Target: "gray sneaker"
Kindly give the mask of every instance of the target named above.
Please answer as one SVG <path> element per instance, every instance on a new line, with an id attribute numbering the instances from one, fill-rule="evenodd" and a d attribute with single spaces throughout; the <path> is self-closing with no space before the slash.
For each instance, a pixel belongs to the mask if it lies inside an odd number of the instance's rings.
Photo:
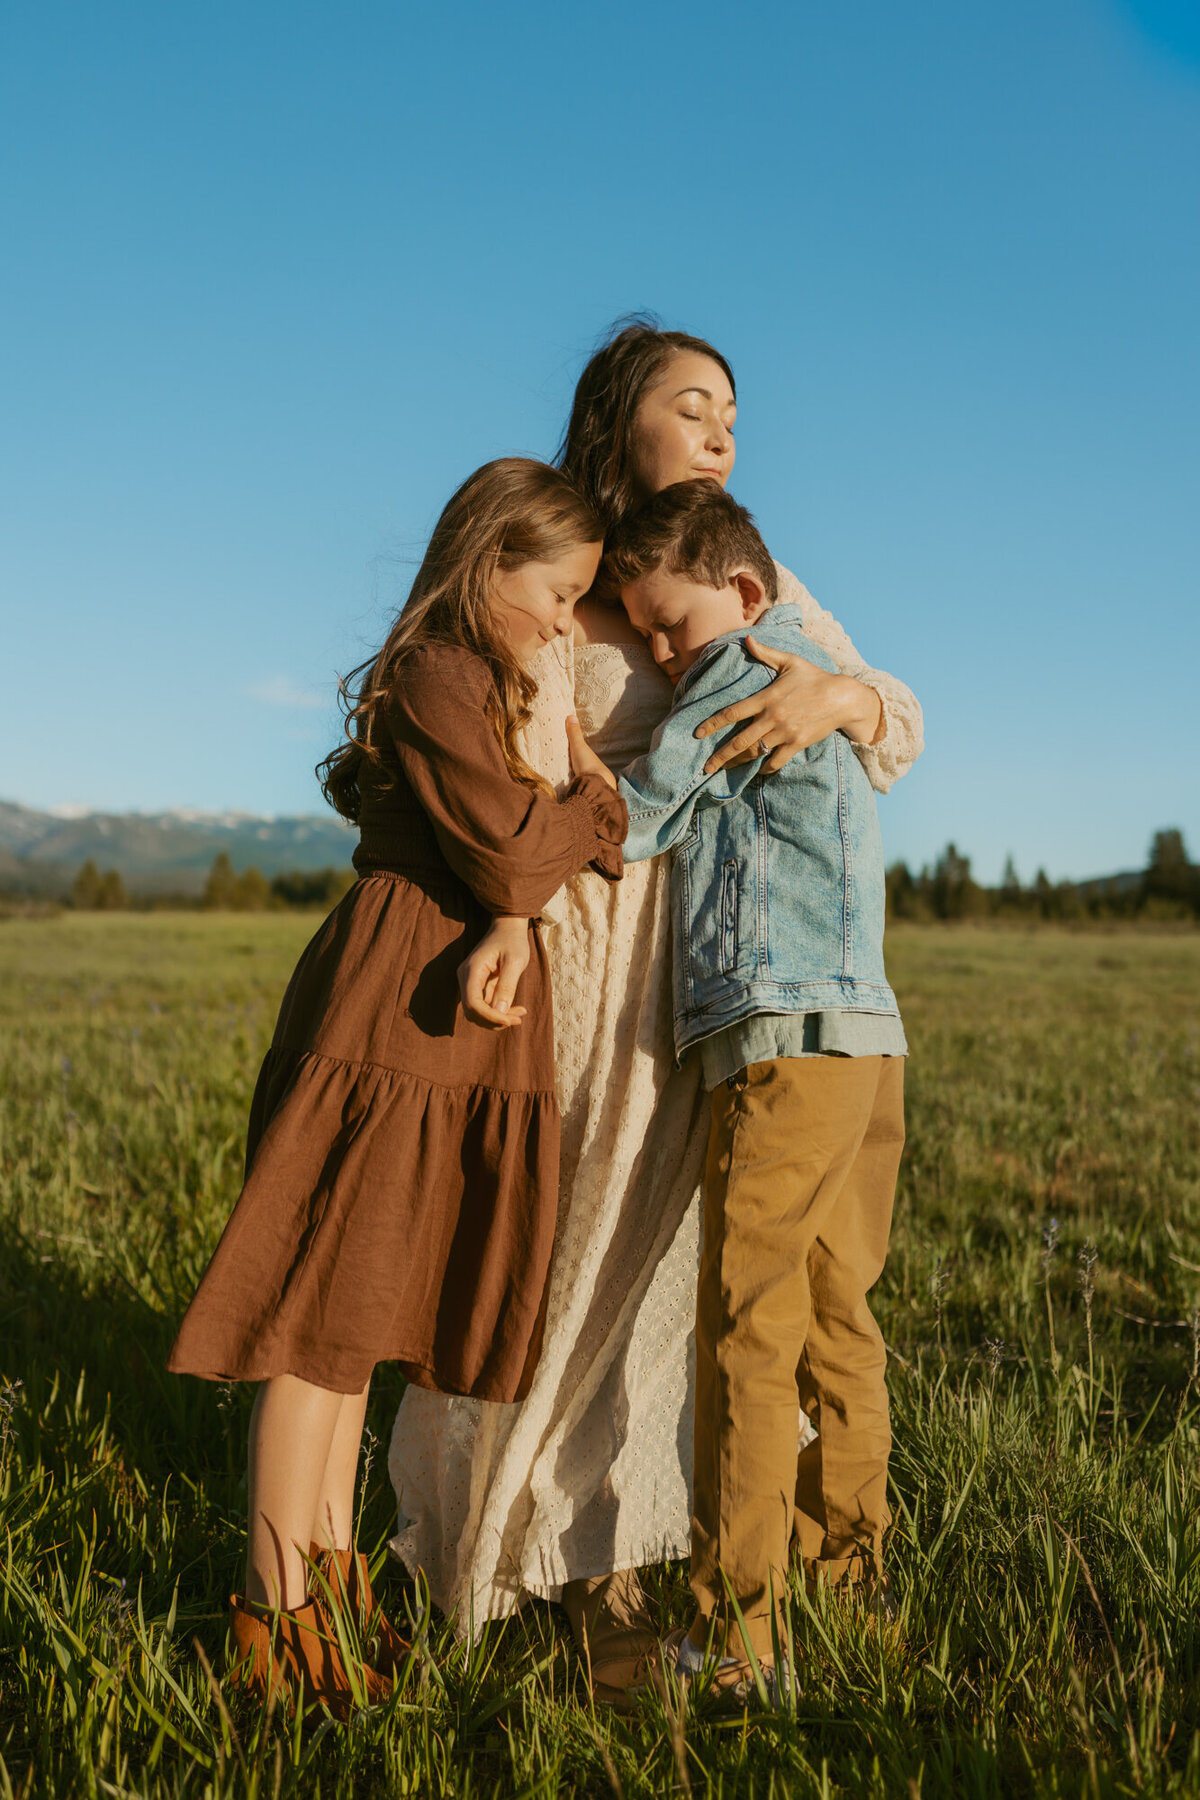
<path id="1" fill-rule="evenodd" d="M 728 1657 L 720 1659 L 697 1652 L 690 1642 L 685 1628 L 676 1628 L 663 1642 L 663 1666 L 672 1668 L 681 1687 L 692 1698 L 710 1697 L 718 1711 L 745 1712 L 760 1698 L 755 1672 L 749 1661 Z M 782 1710 L 786 1703 L 784 1697 L 792 1692 L 791 1670 L 785 1658 L 780 1672 L 774 1663 L 760 1661 L 759 1668 L 766 1691 L 766 1705 L 771 1710 Z"/>

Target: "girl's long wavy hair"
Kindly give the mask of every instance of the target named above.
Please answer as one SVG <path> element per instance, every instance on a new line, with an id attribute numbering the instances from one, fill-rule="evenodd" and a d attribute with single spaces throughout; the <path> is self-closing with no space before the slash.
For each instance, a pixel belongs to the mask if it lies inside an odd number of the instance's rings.
<path id="1" fill-rule="evenodd" d="M 682 350 L 710 357 L 724 371 L 736 398 L 734 375 L 726 359 L 709 342 L 679 331 L 664 330 L 652 315 L 631 314 L 615 322 L 592 355 L 579 378 L 567 427 L 555 457 L 555 465 L 571 478 L 599 514 L 607 533 L 647 498 L 633 477 L 633 449 L 636 412 L 643 393 L 664 371 L 672 355 Z"/>
<path id="2" fill-rule="evenodd" d="M 466 648 L 484 661 L 492 677 L 488 711 L 513 778 L 540 791 L 548 786 L 521 757 L 516 738 L 528 719 L 537 684 L 517 656 L 492 611 L 491 594 L 495 575 L 533 561 L 551 561 L 579 545 L 601 541 L 603 533 L 598 515 L 566 475 L 549 465 L 527 458 L 507 457 L 488 463 L 471 475 L 452 496 L 439 518 L 405 604 L 379 652 L 340 681 L 346 738 L 316 769 L 328 803 L 347 819 L 358 822 L 362 799 L 361 779 L 368 764 L 382 771 L 380 712 L 407 657 L 419 646 L 438 644 Z"/>

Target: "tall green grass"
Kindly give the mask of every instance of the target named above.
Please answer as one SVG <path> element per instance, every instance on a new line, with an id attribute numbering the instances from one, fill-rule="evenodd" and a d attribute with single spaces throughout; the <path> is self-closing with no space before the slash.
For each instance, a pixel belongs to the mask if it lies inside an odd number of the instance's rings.
<path id="1" fill-rule="evenodd" d="M 523 1795 L 1080 1796 L 1200 1793 L 1200 1023 L 1200 937 L 897 930 L 889 957 L 910 1033 L 909 1137 L 891 1259 L 876 1298 L 890 1351 L 894 1416 L 892 1574 L 896 1619 L 792 1595 L 796 1697 L 779 1711 L 730 1720 L 668 1693 L 627 1722 L 593 1714 L 561 1615 L 540 1604 L 466 1650 L 384 1558 L 391 1504 L 382 1451 L 401 1383 L 383 1368 L 372 1396 L 362 1532 L 391 1605 L 422 1618 L 420 1647 L 390 1706 L 346 1729 L 261 1718 L 223 1693 L 226 1597 L 239 1580 L 248 1393 L 169 1377 L 162 1366 L 178 1318 L 237 1190 L 247 1102 L 281 989 L 313 920 L 268 916 L 102 915 L 0 923 L 0 1800 L 23 1796 Z M 682 1571 L 653 1571 L 649 1584 L 663 1627 L 690 1616 Z"/>

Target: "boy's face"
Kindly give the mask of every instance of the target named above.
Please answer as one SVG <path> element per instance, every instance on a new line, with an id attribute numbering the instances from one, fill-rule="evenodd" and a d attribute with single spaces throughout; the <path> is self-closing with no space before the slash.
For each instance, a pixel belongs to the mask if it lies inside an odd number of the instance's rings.
<path id="1" fill-rule="evenodd" d="M 661 569 L 641 576 L 621 590 L 622 601 L 632 624 L 647 640 L 655 660 L 673 682 L 677 682 L 708 645 L 718 638 L 756 621 L 768 605 L 761 580 L 749 570 L 735 573 L 723 588 L 711 588 L 688 577 Z"/>

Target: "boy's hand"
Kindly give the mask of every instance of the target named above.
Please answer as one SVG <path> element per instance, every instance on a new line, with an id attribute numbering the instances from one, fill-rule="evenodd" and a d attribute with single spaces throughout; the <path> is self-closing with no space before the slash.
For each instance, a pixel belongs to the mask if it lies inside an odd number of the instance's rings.
<path id="1" fill-rule="evenodd" d="M 829 672 L 800 656 L 764 646 L 748 635 L 744 646 L 760 663 L 780 671 L 773 681 L 755 694 L 720 711 L 696 729 L 695 736 L 701 739 L 748 720 L 748 724 L 708 759 L 704 769 L 709 775 L 726 766 L 738 766 L 765 755 L 761 773 L 774 773 L 802 751 L 840 729 L 858 743 L 873 743 L 882 722 L 882 704 L 876 691 L 850 676 Z"/>
<path id="2" fill-rule="evenodd" d="M 574 773 L 577 778 L 587 774 L 598 774 L 613 789 L 617 789 L 617 779 L 613 772 L 605 765 L 592 749 L 576 717 L 572 715 L 565 720 L 571 764 Z"/>
<path id="3" fill-rule="evenodd" d="M 529 921 L 526 917 L 494 918 L 491 928 L 457 971 L 463 1011 L 469 1021 L 490 1030 L 500 1030 L 520 1025 L 526 1015 L 526 1008 L 513 1004 L 517 985 L 530 960 Z"/>

